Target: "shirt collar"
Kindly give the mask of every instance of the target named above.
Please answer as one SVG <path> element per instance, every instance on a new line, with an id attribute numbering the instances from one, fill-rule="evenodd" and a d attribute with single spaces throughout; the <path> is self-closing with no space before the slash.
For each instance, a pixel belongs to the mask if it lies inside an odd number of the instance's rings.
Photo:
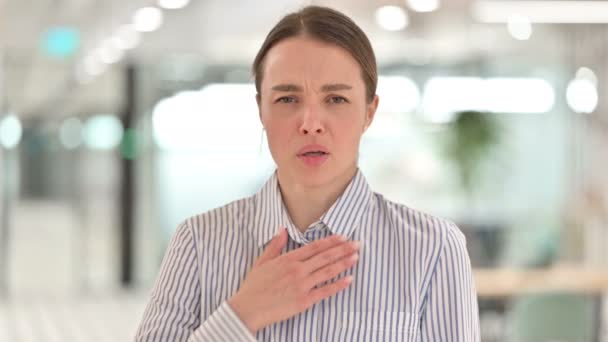
<path id="1" fill-rule="evenodd" d="M 357 226 L 367 209 L 373 193 L 361 171 L 358 168 L 356 173 L 345 190 L 327 212 L 322 215 L 319 221 L 326 225 L 332 233 L 346 236 L 350 236 Z M 287 227 L 290 233 L 297 231 L 284 205 L 279 187 L 277 172 L 275 171 L 259 192 L 255 196 L 255 224 L 250 226 L 255 230 L 252 232 L 257 239 L 258 246 L 261 247 L 271 240 L 280 229 Z"/>

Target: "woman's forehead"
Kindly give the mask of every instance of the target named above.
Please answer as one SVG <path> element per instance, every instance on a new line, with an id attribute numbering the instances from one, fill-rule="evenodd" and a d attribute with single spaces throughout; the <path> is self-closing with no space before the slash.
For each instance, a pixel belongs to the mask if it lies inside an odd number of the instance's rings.
<path id="1" fill-rule="evenodd" d="M 318 84 L 350 84 L 353 88 L 362 86 L 361 68 L 354 58 L 344 49 L 335 45 L 308 38 L 296 37 L 285 39 L 269 50 L 264 62 L 263 79 L 266 86 L 272 87 L 278 84 L 295 84 L 303 82 Z"/>

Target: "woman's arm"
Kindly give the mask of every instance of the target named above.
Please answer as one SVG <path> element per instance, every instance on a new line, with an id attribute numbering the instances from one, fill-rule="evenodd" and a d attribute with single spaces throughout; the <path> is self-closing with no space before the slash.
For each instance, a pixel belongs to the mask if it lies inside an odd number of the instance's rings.
<path id="1" fill-rule="evenodd" d="M 447 342 L 456 341 L 479 342 L 480 338 L 479 316 L 476 292 L 469 257 L 467 253 L 465 237 L 455 225 L 449 225 L 443 247 L 430 282 L 420 322 L 420 341 L 443 341 Z"/>
<path id="2" fill-rule="evenodd" d="M 152 292 L 150 301 L 144 312 L 143 319 L 136 333 L 136 341 L 236 341 L 256 341 L 225 301 L 202 325 L 200 321 L 201 309 L 201 286 L 199 281 L 201 273 L 196 245 L 191 228 L 188 224 L 184 223 L 178 227 L 172 238 L 162 263 L 159 274 Z"/>

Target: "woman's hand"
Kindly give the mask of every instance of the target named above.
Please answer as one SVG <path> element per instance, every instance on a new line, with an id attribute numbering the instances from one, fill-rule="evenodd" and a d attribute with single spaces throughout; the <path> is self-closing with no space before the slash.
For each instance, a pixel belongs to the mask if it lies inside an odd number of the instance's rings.
<path id="1" fill-rule="evenodd" d="M 352 282 L 352 277 L 348 276 L 323 286 L 316 286 L 332 279 L 357 263 L 358 257 L 359 242 L 346 242 L 344 237 L 334 235 L 314 242 L 308 245 L 282 255 L 281 252 L 287 242 L 288 235 L 286 229 L 282 229 L 274 238 L 256 261 L 244 280 L 239 291 L 227 302 L 253 334 L 266 326 L 289 318 L 306 310 L 314 304 L 339 292 L 347 287 Z"/>

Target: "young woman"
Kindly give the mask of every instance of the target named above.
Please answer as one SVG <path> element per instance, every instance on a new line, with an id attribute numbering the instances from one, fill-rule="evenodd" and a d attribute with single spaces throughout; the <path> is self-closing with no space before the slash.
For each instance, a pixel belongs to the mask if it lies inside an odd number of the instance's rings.
<path id="1" fill-rule="evenodd" d="M 332 9 L 311 6 L 286 16 L 270 31 L 253 64 L 260 120 L 264 126 L 277 170 L 257 194 L 185 220 L 173 236 L 136 338 L 147 341 L 480 341 L 477 302 L 464 236 L 453 223 L 389 201 L 371 190 L 357 165 L 360 138 L 373 121 L 379 99 L 375 94 L 378 77 L 375 58 L 370 42 L 360 28 L 346 16 Z"/>

